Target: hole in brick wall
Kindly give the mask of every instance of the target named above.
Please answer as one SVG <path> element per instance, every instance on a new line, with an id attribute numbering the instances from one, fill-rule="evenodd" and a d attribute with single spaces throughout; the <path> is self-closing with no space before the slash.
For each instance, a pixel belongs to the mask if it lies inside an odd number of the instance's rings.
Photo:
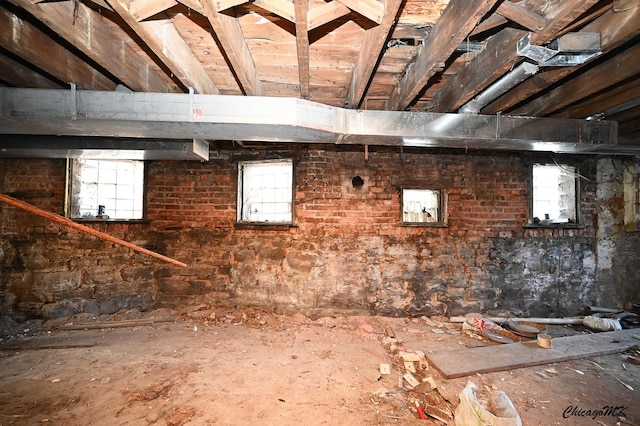
<path id="1" fill-rule="evenodd" d="M 352 178 L 352 184 L 354 188 L 360 188 L 364 185 L 364 181 L 360 176 L 356 176 Z"/>

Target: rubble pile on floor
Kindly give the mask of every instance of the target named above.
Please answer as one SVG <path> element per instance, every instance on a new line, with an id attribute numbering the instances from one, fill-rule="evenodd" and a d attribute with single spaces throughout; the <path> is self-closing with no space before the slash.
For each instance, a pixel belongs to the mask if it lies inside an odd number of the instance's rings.
<path id="1" fill-rule="evenodd" d="M 418 417 L 422 419 L 431 418 L 446 424 L 453 418 L 452 404 L 439 392 L 438 385 L 431 372 L 425 353 L 421 351 L 407 351 L 392 329 L 389 327 L 384 330 L 384 336 L 380 339 L 391 360 L 391 363 L 381 363 L 379 367 L 381 379 L 395 370 L 398 375 L 397 389 L 380 388 L 373 393 L 372 401 L 377 404 L 385 399 L 400 410 L 410 409 Z"/>

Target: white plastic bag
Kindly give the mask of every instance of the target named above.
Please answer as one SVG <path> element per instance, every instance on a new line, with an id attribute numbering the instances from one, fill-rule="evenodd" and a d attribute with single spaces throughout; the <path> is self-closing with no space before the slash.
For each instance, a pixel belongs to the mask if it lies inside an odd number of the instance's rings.
<path id="1" fill-rule="evenodd" d="M 486 406 L 477 398 L 477 386 L 470 380 L 460 394 L 460 403 L 454 412 L 455 426 L 522 426 L 521 419 L 509 397 L 503 391 L 494 391 L 491 395 L 491 399 Z"/>
<path id="2" fill-rule="evenodd" d="M 585 316 L 583 319 L 583 324 L 593 330 L 602 331 L 621 331 L 622 329 L 620 322 L 616 319 L 603 318 L 594 316 Z"/>

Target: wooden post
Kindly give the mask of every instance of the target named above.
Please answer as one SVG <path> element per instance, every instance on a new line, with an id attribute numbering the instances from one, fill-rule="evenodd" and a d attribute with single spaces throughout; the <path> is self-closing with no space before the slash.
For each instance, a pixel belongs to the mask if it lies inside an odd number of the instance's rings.
<path id="1" fill-rule="evenodd" d="M 112 236 L 84 225 L 75 222 L 67 218 L 54 213 L 43 210 L 25 202 L 16 199 L 5 194 L 0 194 L 0 201 L 10 205 L 45 218 L 57 223 L 62 224 L 104 240 L 126 247 L 130 249 L 162 260 L 182 267 L 188 267 L 185 263 L 176 260 Z"/>

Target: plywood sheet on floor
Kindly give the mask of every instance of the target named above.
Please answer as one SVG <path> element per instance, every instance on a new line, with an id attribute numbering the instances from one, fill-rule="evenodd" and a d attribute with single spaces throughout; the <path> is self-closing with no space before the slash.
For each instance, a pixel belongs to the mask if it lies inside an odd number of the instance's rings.
<path id="1" fill-rule="evenodd" d="M 537 345 L 535 341 L 479 347 L 459 350 L 437 352 L 427 355 L 430 364 L 440 372 L 447 379 L 462 377 L 478 373 L 494 372 L 590 357 L 615 353 L 624 351 L 635 344 L 640 344 L 640 329 L 630 329 L 621 331 L 609 332 L 554 338 L 552 348 L 545 349 Z"/>

